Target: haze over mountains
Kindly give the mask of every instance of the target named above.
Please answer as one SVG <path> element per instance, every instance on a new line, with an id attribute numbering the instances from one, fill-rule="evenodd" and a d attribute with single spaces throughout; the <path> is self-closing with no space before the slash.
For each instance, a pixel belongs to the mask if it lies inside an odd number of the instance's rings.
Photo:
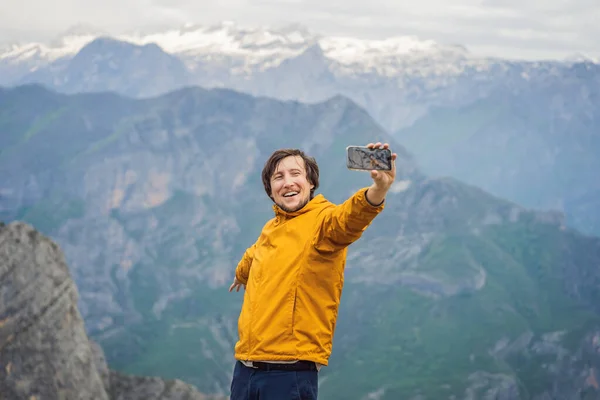
<path id="1" fill-rule="evenodd" d="M 297 26 L 280 32 L 244 31 L 226 23 L 212 28 L 194 27 L 122 41 L 78 33 L 51 49 L 37 44 L 9 48 L 0 54 L 0 75 L 5 85 L 27 84 L 0 90 L 0 177 L 0 221 L 24 220 L 54 239 L 63 250 L 80 293 L 79 309 L 91 338 L 101 344 L 110 366 L 118 371 L 185 380 L 204 393 L 227 394 L 240 297 L 225 291 L 240 255 L 272 212 L 259 180 L 263 161 L 276 147 L 300 146 L 316 156 L 323 172 L 321 192 L 337 203 L 368 182 L 369 176 L 344 169 L 345 145 L 386 139 L 400 155 L 399 178 L 384 213 L 350 251 L 344 294 L 331 365 L 322 371 L 321 399 L 597 399 L 600 393 L 600 239 L 580 232 L 596 233 L 600 191 L 595 176 L 600 151 L 598 65 L 591 62 L 516 62 L 476 58 L 460 47 L 445 47 L 408 38 L 379 42 L 317 37 Z M 543 212 L 544 207 L 567 213 Z"/>
<path id="2" fill-rule="evenodd" d="M 212 26 L 190 25 L 177 29 L 107 38 L 101 30 L 77 27 L 50 44 L 30 43 L 10 45 L 0 52 L 0 84 L 9 86 L 26 83 L 39 83 L 64 93 L 111 91 L 134 97 L 156 96 L 186 86 L 221 87 L 278 99 L 317 102 L 342 94 L 363 107 L 383 127 L 415 154 L 421 167 L 429 174 L 451 176 L 484 188 L 492 193 L 530 207 L 558 210 L 566 214 L 568 225 L 590 234 L 600 234 L 599 192 L 594 172 L 598 167 L 598 113 L 600 109 L 600 65 L 593 60 L 580 58 L 562 61 L 530 62 L 484 58 L 470 53 L 463 46 L 446 46 L 412 37 L 399 37 L 378 41 L 341 37 L 326 37 L 311 32 L 299 25 L 273 30 L 262 28 L 241 28 L 230 21 Z"/>
<path id="3" fill-rule="evenodd" d="M 364 40 L 348 37 L 325 37 L 309 31 L 298 24 L 277 30 L 262 28 L 242 28 L 229 21 L 213 26 L 190 26 L 154 33 L 124 35 L 114 38 L 131 44 L 130 53 L 143 54 L 148 44 L 158 45 L 163 51 L 181 60 L 187 68 L 187 74 L 178 68 L 168 72 L 172 77 L 206 87 L 225 87 L 277 98 L 307 101 L 321 101 L 337 94 L 346 95 L 367 109 L 386 129 L 394 131 L 412 122 L 426 112 L 432 104 L 466 104 L 505 84 L 505 79 L 535 79 L 536 75 L 550 76 L 573 62 L 515 62 L 478 57 L 461 46 L 447 46 L 409 36 L 391 38 L 384 40 Z M 101 56 L 100 61 L 109 61 L 102 70 L 86 68 L 87 80 L 107 72 L 124 72 L 131 79 L 133 72 L 121 71 L 120 60 L 124 53 L 95 45 L 98 51 L 88 50 L 88 57 L 75 57 L 83 48 L 99 38 L 106 38 L 102 31 L 79 28 L 49 44 L 29 43 L 7 46 L 0 54 L 0 84 L 9 85 L 32 81 L 44 83 L 69 92 L 76 90 L 76 85 L 87 85 L 86 79 L 71 76 L 86 65 L 77 63 Z M 123 83 L 118 92 L 132 96 L 145 95 Z M 154 66 L 140 61 L 137 66 L 141 71 Z M 156 54 L 157 59 L 168 57 Z M 151 80 L 146 86 L 155 86 Z"/>

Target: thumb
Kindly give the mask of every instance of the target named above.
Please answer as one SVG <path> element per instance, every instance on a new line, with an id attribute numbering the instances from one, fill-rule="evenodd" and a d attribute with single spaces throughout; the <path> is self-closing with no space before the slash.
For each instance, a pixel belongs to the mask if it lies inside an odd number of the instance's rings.
<path id="1" fill-rule="evenodd" d="M 377 179 L 379 176 L 379 172 L 376 170 L 372 170 L 371 172 L 371 176 L 373 179 Z"/>

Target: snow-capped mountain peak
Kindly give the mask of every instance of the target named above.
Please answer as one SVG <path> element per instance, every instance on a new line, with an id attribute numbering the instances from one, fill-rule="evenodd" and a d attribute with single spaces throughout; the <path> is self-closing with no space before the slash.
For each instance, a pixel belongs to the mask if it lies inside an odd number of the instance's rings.
<path id="1" fill-rule="evenodd" d="M 469 54 L 463 47 L 443 46 L 432 40 L 420 40 L 414 36 L 400 36 L 379 40 L 367 40 L 348 37 L 326 37 L 319 40 L 319 44 L 323 50 L 324 56 L 340 64 L 340 69 L 346 69 L 350 68 L 354 71 L 367 72 L 376 72 L 382 75 L 389 76 L 398 75 L 401 71 L 406 72 L 407 67 L 411 65 L 421 68 L 426 64 L 430 64 L 432 60 L 449 62 L 453 64 L 460 60 L 469 59 Z M 429 69 L 433 65 L 428 65 Z"/>
<path id="2" fill-rule="evenodd" d="M 325 57 L 338 66 L 337 70 L 342 71 L 350 67 L 356 72 L 377 72 L 392 76 L 398 73 L 401 66 L 404 70 L 408 63 L 443 58 L 449 58 L 451 62 L 467 57 L 467 52 L 463 49 L 450 46 L 442 46 L 432 40 L 421 40 L 412 36 L 395 37 L 381 40 L 370 40 L 347 37 L 324 37 L 313 33 L 301 25 L 289 25 L 281 28 L 259 27 L 242 27 L 230 21 L 224 21 L 218 24 L 206 26 L 189 24 L 179 27 L 151 33 L 145 32 L 133 32 L 112 36 L 116 39 L 140 45 L 155 43 L 167 52 L 181 57 L 192 71 L 199 63 L 220 63 L 242 73 L 264 70 L 278 65 L 284 60 L 295 57 L 316 44 L 320 46 Z M 85 28 L 73 28 L 66 34 L 49 44 L 39 43 L 26 43 L 14 45 L 0 52 L 0 61 L 19 62 L 35 59 L 37 63 L 48 63 L 63 57 L 71 57 L 94 39 L 105 34 L 98 30 Z"/>
<path id="3" fill-rule="evenodd" d="M 91 41 L 100 36 L 108 35 L 108 33 L 98 28 L 91 26 L 79 24 L 71 27 L 56 37 L 51 39 L 47 42 L 12 43 L 0 48 L 0 61 L 18 62 L 35 60 L 39 62 L 51 62 L 66 56 L 71 56 L 75 54 Z"/>
<path id="4" fill-rule="evenodd" d="M 120 39 L 139 44 L 155 43 L 168 53 L 179 55 L 189 59 L 188 64 L 204 60 L 227 59 L 237 65 L 257 66 L 262 69 L 277 65 L 285 59 L 298 55 L 314 41 L 314 36 L 299 30 L 277 30 L 262 28 L 241 28 L 228 20 L 217 25 L 208 26 L 188 25 L 183 27 L 145 35 L 133 34 L 119 36 Z"/>

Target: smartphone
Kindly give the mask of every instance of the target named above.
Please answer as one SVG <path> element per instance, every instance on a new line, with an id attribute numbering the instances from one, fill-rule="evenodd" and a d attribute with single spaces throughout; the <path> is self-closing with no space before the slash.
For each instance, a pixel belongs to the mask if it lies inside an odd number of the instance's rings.
<path id="1" fill-rule="evenodd" d="M 349 146 L 346 148 L 347 154 L 347 168 L 351 170 L 371 171 L 372 170 L 392 170 L 392 154 L 390 149 L 376 148 L 372 149 L 365 146 Z"/>

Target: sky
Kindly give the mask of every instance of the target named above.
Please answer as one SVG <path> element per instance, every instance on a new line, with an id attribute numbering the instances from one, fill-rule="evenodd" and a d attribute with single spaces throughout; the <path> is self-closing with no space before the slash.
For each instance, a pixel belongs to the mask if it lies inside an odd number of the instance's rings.
<path id="1" fill-rule="evenodd" d="M 432 39 L 441 43 L 463 45 L 475 54 L 503 57 L 533 59 L 564 58 L 579 54 L 600 58 L 600 0 L 367 0 L 223 0 L 215 1 L 191 0 L 0 0 L 0 38 L 7 40 L 39 40 L 55 36 L 77 24 L 91 25 L 116 34 L 127 30 L 171 27 L 189 23 L 212 24 L 225 20 L 233 21 L 244 26 L 278 26 L 294 23 L 303 25 L 313 32 L 328 35 L 340 35 L 371 39 L 380 39 L 393 36 L 413 35 L 425 40 Z"/>

